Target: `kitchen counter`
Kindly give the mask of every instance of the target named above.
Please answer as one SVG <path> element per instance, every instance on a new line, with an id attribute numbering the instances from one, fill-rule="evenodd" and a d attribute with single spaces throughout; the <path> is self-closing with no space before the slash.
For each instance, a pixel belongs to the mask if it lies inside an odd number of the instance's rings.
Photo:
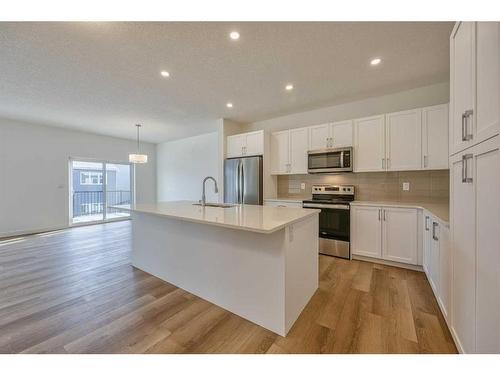
<path id="1" fill-rule="evenodd" d="M 449 225 L 449 203 L 438 203 L 416 202 L 385 201 L 361 201 L 357 200 L 352 202 L 351 201 L 351 205 L 358 205 L 381 206 L 391 207 L 414 208 L 421 209 L 429 211 L 433 215 L 441 221 L 444 225 Z"/>
<path id="2" fill-rule="evenodd" d="M 114 208 L 126 211 L 146 213 L 186 221 L 213 225 L 235 229 L 263 233 L 272 233 L 292 224 L 318 214 L 321 210 L 316 210 L 297 208 L 283 210 L 279 208 L 270 206 L 248 205 L 240 205 L 228 208 L 209 207 L 205 207 L 194 205 L 192 201 L 177 201 L 175 202 L 163 202 L 147 204 L 112 206 Z"/>
<path id="3" fill-rule="evenodd" d="M 280 335 L 285 336 L 318 287 L 318 270 L 319 256 L 318 252 L 319 210 L 247 205 L 224 208 L 198 206 L 189 201 L 156 203 L 112 207 L 131 212 L 132 226 L 132 265 L 142 270 L 219 306 Z"/>

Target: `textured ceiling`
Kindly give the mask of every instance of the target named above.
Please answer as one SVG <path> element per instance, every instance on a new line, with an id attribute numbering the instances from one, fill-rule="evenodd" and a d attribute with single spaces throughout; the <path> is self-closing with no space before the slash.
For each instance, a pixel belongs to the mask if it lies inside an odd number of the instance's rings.
<path id="1" fill-rule="evenodd" d="M 216 119 L 223 117 L 242 122 L 251 122 L 277 116 L 449 80 L 449 37 L 453 24 L 419 22 L 397 23 L 384 22 L 344 23 L 337 22 L 317 23 L 262 22 L 250 23 L 171 23 L 96 22 L 82 23 L 5 23 L 0 23 L 0 116 L 128 138 L 135 137 L 134 123 L 144 124 L 141 135 L 144 140 L 158 142 L 213 131 Z M 241 37 L 236 43 L 227 38 L 230 30 L 239 30 Z M 370 67 L 369 59 L 380 56 L 384 61 L 378 67 Z M 290 81 L 296 88 L 291 92 L 285 92 L 284 87 Z M 162 78 L 159 73 L 163 69 L 170 71 L 171 78 Z M 225 105 L 230 100 L 235 106 L 229 110 Z"/>

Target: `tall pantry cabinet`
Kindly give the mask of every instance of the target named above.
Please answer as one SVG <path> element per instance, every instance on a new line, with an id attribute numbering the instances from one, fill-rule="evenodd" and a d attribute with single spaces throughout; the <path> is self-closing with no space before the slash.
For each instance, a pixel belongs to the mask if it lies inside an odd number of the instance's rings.
<path id="1" fill-rule="evenodd" d="M 499 133 L 500 125 L 500 22 L 461 22 L 456 24 L 450 38 L 450 160 L 451 208 L 450 216 L 452 255 L 452 288 L 451 329 L 460 351 L 467 353 L 500 353 L 500 150 Z"/>

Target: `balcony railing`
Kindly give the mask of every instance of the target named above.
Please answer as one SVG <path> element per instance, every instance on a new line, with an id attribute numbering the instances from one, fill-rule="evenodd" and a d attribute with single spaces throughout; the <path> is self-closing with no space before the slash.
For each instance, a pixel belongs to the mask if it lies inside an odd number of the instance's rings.
<path id="1" fill-rule="evenodd" d="M 74 191 L 72 199 L 73 203 L 73 218 L 77 218 L 85 216 L 96 216 L 103 215 L 105 209 L 104 202 L 104 191 Z M 131 192 L 128 190 L 115 190 L 113 191 L 107 190 L 107 199 L 106 206 L 127 204 L 131 204 Z M 106 213 L 107 217 L 109 217 L 120 213 L 118 210 L 108 207 Z"/>

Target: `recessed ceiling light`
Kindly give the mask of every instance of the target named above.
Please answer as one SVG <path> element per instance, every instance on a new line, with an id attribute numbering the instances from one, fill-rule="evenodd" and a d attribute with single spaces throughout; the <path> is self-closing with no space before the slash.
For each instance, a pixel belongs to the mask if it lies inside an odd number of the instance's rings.
<path id="1" fill-rule="evenodd" d="M 239 32 L 235 31 L 231 31 L 229 35 L 232 40 L 237 40 L 241 37 L 240 36 Z"/>
<path id="2" fill-rule="evenodd" d="M 170 75 L 171 74 L 167 71 L 161 71 L 161 76 L 165 77 L 169 77 Z"/>
<path id="3" fill-rule="evenodd" d="M 234 105 L 230 102 L 229 101 L 226 105 L 227 108 L 232 108 L 233 106 Z"/>
<path id="4" fill-rule="evenodd" d="M 293 90 L 294 87 L 293 84 L 287 84 L 285 87 L 286 90 L 289 91 Z"/>
<path id="5" fill-rule="evenodd" d="M 382 60 L 379 58 L 375 58 L 371 60 L 370 63 L 370 64 L 374 66 L 380 64 Z"/>

